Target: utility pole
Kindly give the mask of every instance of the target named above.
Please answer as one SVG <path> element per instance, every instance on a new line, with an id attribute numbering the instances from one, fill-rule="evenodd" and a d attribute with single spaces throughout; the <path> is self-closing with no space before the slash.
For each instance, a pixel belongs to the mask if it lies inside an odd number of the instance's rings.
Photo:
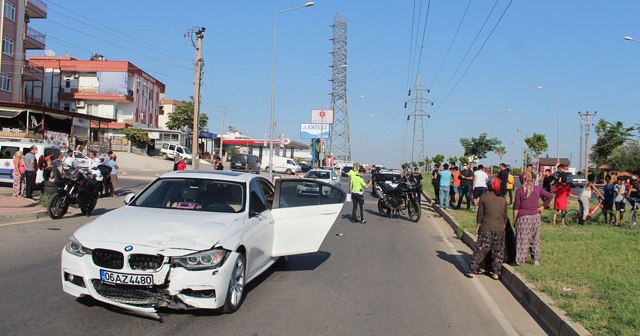
<path id="1" fill-rule="evenodd" d="M 185 35 L 185 39 L 189 35 L 191 45 L 195 47 L 196 51 L 195 83 L 194 110 L 194 117 L 192 131 L 193 131 L 192 142 L 192 147 L 193 169 L 197 171 L 199 167 L 198 146 L 199 124 L 200 100 L 200 94 L 202 71 L 204 61 L 202 57 L 202 41 L 206 27 L 202 27 L 197 29 L 195 32 L 197 43 L 193 43 L 193 38 L 194 28 L 190 29 Z"/>
<path id="2" fill-rule="evenodd" d="M 578 113 L 582 121 L 583 120 L 584 120 L 585 130 L 585 149 L 584 147 L 585 155 L 585 167 L 584 165 L 585 173 L 585 177 L 588 181 L 588 176 L 589 172 L 588 168 L 589 164 L 589 118 L 590 116 L 594 116 L 598 113 L 597 112 L 589 113 L 588 111 L 584 113 L 578 112 Z"/>
<path id="3" fill-rule="evenodd" d="M 422 96 L 424 92 L 428 93 L 431 91 L 422 85 L 422 78 L 419 73 L 416 85 L 413 89 L 416 94 L 414 98 L 405 102 L 405 108 L 407 107 L 407 103 L 414 103 L 415 110 L 406 117 L 408 122 L 413 115 L 414 126 L 412 146 L 411 157 L 412 162 L 419 162 L 425 159 L 425 142 L 424 117 L 430 118 L 429 114 L 425 112 L 424 105 L 433 105 L 433 103 Z M 408 95 L 411 96 L 411 90 L 409 90 Z"/>
<path id="4" fill-rule="evenodd" d="M 223 149 L 223 141 L 224 123 L 224 117 L 226 113 L 224 108 L 225 107 L 221 108 L 221 123 L 220 142 L 219 156 L 222 164 L 223 161 L 222 157 Z"/>

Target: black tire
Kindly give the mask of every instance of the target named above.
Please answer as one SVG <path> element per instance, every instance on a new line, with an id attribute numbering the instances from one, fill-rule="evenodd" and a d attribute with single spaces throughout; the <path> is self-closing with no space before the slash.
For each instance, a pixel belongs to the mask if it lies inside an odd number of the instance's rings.
<path id="1" fill-rule="evenodd" d="M 87 203 L 80 207 L 82 214 L 89 216 L 93 210 L 94 210 L 97 203 L 97 199 L 95 198 L 90 199 Z"/>
<path id="2" fill-rule="evenodd" d="M 162 157 L 165 161 L 166 159 L 167 161 L 168 157 L 166 153 L 164 153 L 163 152 Z"/>
<path id="3" fill-rule="evenodd" d="M 565 221 L 567 225 L 575 225 L 579 224 L 579 223 L 581 216 L 580 212 L 577 210 L 570 210 L 566 212 L 565 217 Z"/>
<path id="4" fill-rule="evenodd" d="M 387 207 L 382 199 L 379 199 L 378 204 L 378 210 L 381 216 L 385 217 L 389 217 L 391 213 L 391 209 Z"/>
<path id="5" fill-rule="evenodd" d="M 607 210 L 598 214 L 595 220 L 596 223 L 602 225 L 615 225 L 616 221 L 615 213 L 611 210 Z"/>
<path id="6" fill-rule="evenodd" d="M 278 260 L 273 264 L 277 267 L 284 268 L 286 268 L 289 262 L 290 258 L 290 256 L 282 256 L 278 258 Z"/>
<path id="7" fill-rule="evenodd" d="M 632 230 L 636 229 L 637 225 L 637 209 L 636 211 L 635 209 L 631 211 L 629 221 L 629 226 Z"/>
<path id="8" fill-rule="evenodd" d="M 232 313 L 238 310 L 242 304 L 246 296 L 245 289 L 246 260 L 243 254 L 238 254 L 238 258 L 234 261 L 234 265 L 229 283 L 229 287 L 223 308 L 223 313 L 228 314 Z"/>
<path id="9" fill-rule="evenodd" d="M 59 194 L 55 194 L 49 199 L 49 203 L 47 206 L 47 213 L 51 219 L 59 219 L 63 217 L 67 211 L 69 205 L 65 205 L 64 196 Z"/>
<path id="10" fill-rule="evenodd" d="M 408 214 L 411 221 L 416 222 L 420 221 L 421 215 L 421 211 L 419 203 L 416 199 L 409 201 L 408 212 Z"/>
<path id="11" fill-rule="evenodd" d="M 290 170 L 292 169 L 286 169 L 285 173 L 288 175 L 292 175 L 294 173 Z"/>

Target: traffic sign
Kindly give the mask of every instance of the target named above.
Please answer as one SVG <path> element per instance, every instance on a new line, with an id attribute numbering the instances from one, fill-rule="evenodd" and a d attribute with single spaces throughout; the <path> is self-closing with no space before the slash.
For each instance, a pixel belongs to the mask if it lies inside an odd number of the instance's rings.
<path id="1" fill-rule="evenodd" d="M 330 109 L 314 109 L 316 110 L 312 110 L 311 121 L 312 124 L 333 124 L 334 122 L 334 110 Z"/>

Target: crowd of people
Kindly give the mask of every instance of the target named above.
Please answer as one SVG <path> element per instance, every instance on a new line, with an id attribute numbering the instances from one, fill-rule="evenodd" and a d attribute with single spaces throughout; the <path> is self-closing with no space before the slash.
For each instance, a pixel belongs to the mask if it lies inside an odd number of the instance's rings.
<path id="1" fill-rule="evenodd" d="M 434 191 L 434 205 L 438 204 L 443 209 L 461 209 L 463 198 L 466 202 L 466 209 L 471 211 L 471 203 L 476 211 L 476 231 L 478 235 L 469 269 L 465 275 L 469 277 L 485 272 L 484 267 L 490 267 L 489 273 L 493 279 L 499 279 L 506 250 L 512 250 L 515 257 L 512 262 L 516 266 L 524 265 L 529 254 L 533 265 L 540 266 L 540 244 L 541 214 L 554 200 L 554 213 L 552 225 L 556 225 L 558 218 L 562 226 L 566 226 L 565 215 L 570 197 L 578 199 L 581 217 L 579 221 L 582 225 L 589 215 L 589 201 L 594 194 L 603 202 L 604 210 L 611 210 L 615 207 L 615 225 L 622 225 L 626 202 L 633 203 L 638 197 L 638 183 L 640 179 L 640 172 L 633 172 L 632 176 L 618 177 L 614 183 L 610 175 L 605 177 L 604 193 L 600 191 L 594 183 L 594 175 L 589 175 L 585 184 L 578 195 L 573 194 L 569 181 L 571 175 L 563 164 L 558 164 L 554 173 L 547 169 L 542 176 L 538 176 L 533 166 L 529 165 L 518 176 L 521 186 L 514 191 L 514 177 L 505 163 L 500 164 L 498 172 L 493 174 L 481 164 L 470 168 L 468 163 L 462 163 L 462 171 L 452 164 L 435 165 L 431 180 Z M 512 217 L 514 221 L 515 234 L 511 226 L 507 211 L 512 206 Z"/>

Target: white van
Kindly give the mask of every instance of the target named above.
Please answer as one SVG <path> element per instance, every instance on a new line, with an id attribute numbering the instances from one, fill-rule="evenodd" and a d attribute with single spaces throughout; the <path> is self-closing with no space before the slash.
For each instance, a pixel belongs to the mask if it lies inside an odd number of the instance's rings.
<path id="1" fill-rule="evenodd" d="M 37 148 L 36 161 L 47 152 L 52 151 L 54 152 L 54 158 L 60 153 L 60 149 L 57 145 L 50 141 L 36 139 L 20 138 L 0 138 L 0 183 L 13 183 L 13 171 L 14 167 L 13 162 L 13 156 L 18 151 L 22 151 L 23 156 L 29 152 L 31 146 L 35 145 Z M 40 169 L 36 175 L 36 186 L 40 184 L 43 180 L 43 176 Z"/>
<path id="2" fill-rule="evenodd" d="M 168 160 L 173 160 L 175 156 L 175 153 L 177 153 L 184 158 L 187 164 L 191 164 L 192 160 L 192 153 L 190 149 L 184 146 L 175 143 L 163 142 L 160 151 L 160 153 L 163 159 Z"/>
<path id="3" fill-rule="evenodd" d="M 291 158 L 274 156 L 273 159 L 273 172 L 279 173 L 294 174 L 301 172 L 302 170 L 301 166 L 295 160 Z M 268 171 L 269 167 L 269 158 L 266 156 L 261 164 L 261 168 L 265 171 Z"/>

